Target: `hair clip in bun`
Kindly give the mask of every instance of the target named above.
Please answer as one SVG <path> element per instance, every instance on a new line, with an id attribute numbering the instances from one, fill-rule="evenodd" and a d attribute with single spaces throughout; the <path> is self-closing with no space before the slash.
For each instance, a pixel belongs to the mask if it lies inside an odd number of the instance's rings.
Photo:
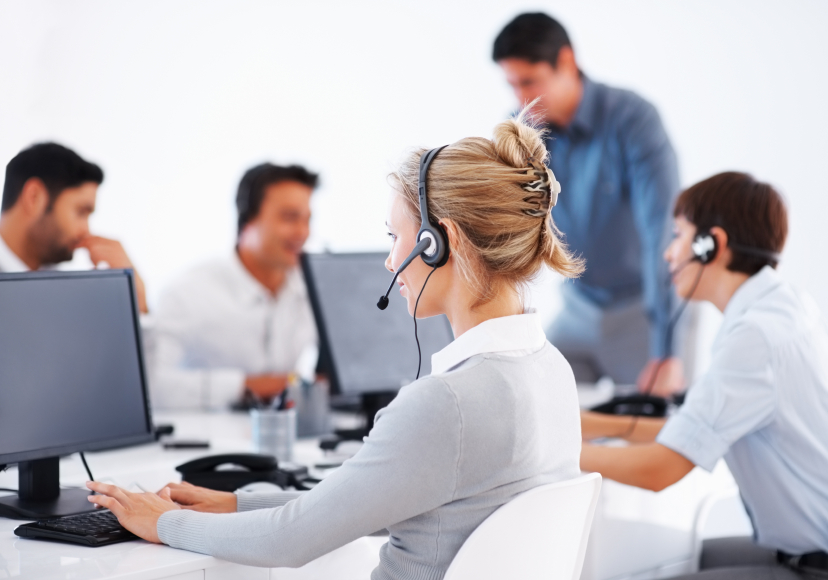
<path id="1" fill-rule="evenodd" d="M 552 170 L 547 168 L 549 174 L 550 180 L 550 198 L 549 202 L 550 208 L 557 205 L 558 197 L 561 191 L 561 185 L 556 179 Z"/>
<path id="2" fill-rule="evenodd" d="M 552 207 L 556 205 L 561 188 L 552 171 L 542 163 L 537 161 L 534 157 L 529 157 L 527 161 L 529 168 L 526 173 L 535 179 L 520 186 L 525 191 L 534 194 L 522 199 L 533 207 L 522 210 L 525 214 L 534 217 L 545 217 Z"/>

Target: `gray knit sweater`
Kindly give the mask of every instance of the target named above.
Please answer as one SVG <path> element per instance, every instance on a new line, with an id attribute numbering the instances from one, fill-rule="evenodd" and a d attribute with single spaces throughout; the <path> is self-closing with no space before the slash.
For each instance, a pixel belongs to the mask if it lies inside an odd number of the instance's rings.
<path id="1" fill-rule="evenodd" d="M 379 565 L 371 579 L 440 580 L 464 541 L 492 512 L 520 493 L 543 484 L 579 476 L 580 420 L 574 379 L 567 361 L 547 342 L 541 350 L 521 358 L 490 354 L 476 355 L 449 372 L 426 377 L 401 389 L 395 400 L 378 414 L 375 425 L 360 451 L 311 491 L 239 495 L 239 514 L 210 514 L 184 510 L 163 513 L 158 523 L 158 535 L 165 544 L 244 564 L 268 567 L 297 567 L 358 538 L 387 527 L 390 541 L 381 548 Z"/>

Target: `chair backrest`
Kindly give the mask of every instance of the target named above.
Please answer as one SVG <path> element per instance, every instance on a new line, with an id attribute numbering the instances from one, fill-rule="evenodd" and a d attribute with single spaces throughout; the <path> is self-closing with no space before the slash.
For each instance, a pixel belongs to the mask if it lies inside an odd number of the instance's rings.
<path id="1" fill-rule="evenodd" d="M 443 580 L 501 580 L 508 578 L 527 580 L 578 580 L 583 564 L 588 537 L 601 486 L 601 476 L 595 472 L 571 480 L 541 486 L 522 493 L 493 513 L 470 535 L 450 565 Z"/>

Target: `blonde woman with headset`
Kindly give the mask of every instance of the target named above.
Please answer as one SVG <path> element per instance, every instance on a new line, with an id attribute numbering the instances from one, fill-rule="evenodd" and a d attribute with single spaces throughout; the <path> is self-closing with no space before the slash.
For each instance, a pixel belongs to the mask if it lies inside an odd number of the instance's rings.
<path id="1" fill-rule="evenodd" d="M 360 451 L 311 491 L 239 495 L 172 483 L 158 494 L 132 494 L 114 486 L 92 482 L 87 486 L 102 495 L 89 496 L 92 502 L 112 510 L 124 526 L 145 539 L 254 566 L 297 567 L 362 536 L 387 527 L 390 535 L 372 579 L 440 579 L 465 540 L 485 518 L 518 494 L 544 484 L 579 476 L 580 424 L 574 377 L 564 357 L 547 341 L 536 313 L 525 312 L 522 289 L 545 265 L 567 277 L 577 276 L 584 267 L 563 246 L 550 214 L 560 188 L 544 161 L 546 153 L 540 132 L 528 125 L 523 114 L 496 126 L 493 139 L 467 138 L 432 152 L 426 172 L 428 225 L 420 222 L 418 187 L 423 151 L 414 152 L 392 176 L 394 183 L 387 223 L 393 246 L 385 266 L 398 274 L 397 283 L 410 312 L 420 318 L 446 314 L 456 339 L 432 358 L 432 374 L 403 387 L 394 401 L 377 414 L 375 425 Z M 445 255 L 435 265 L 431 246 L 400 272 L 401 265 L 416 246 L 421 224 L 446 233 Z"/>

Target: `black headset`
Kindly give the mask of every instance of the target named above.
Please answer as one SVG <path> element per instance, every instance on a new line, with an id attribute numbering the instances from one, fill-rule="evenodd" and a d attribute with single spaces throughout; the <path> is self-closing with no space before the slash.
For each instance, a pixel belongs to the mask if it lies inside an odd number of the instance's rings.
<path id="1" fill-rule="evenodd" d="M 714 260 L 718 254 L 719 248 L 717 240 L 712 234 L 708 228 L 697 233 L 691 245 L 691 249 L 693 254 L 692 261 L 697 261 L 704 265 L 708 264 Z M 780 255 L 772 251 L 734 243 L 728 241 L 727 246 L 736 252 L 764 259 L 770 262 L 774 265 L 778 263 L 780 259 Z"/>
<path id="2" fill-rule="evenodd" d="M 430 220 L 428 214 L 427 191 L 427 175 L 429 167 L 440 151 L 449 145 L 446 145 L 429 150 L 420 157 L 418 185 L 418 193 L 421 218 L 421 225 L 417 235 L 417 243 L 412 251 L 402 263 L 396 272 L 386 293 L 378 300 L 377 307 L 383 311 L 387 308 L 389 301 L 388 297 L 398 276 L 417 256 L 421 256 L 424 263 L 434 269 L 438 268 L 446 264 L 450 253 L 448 239 L 443 227 Z"/>

